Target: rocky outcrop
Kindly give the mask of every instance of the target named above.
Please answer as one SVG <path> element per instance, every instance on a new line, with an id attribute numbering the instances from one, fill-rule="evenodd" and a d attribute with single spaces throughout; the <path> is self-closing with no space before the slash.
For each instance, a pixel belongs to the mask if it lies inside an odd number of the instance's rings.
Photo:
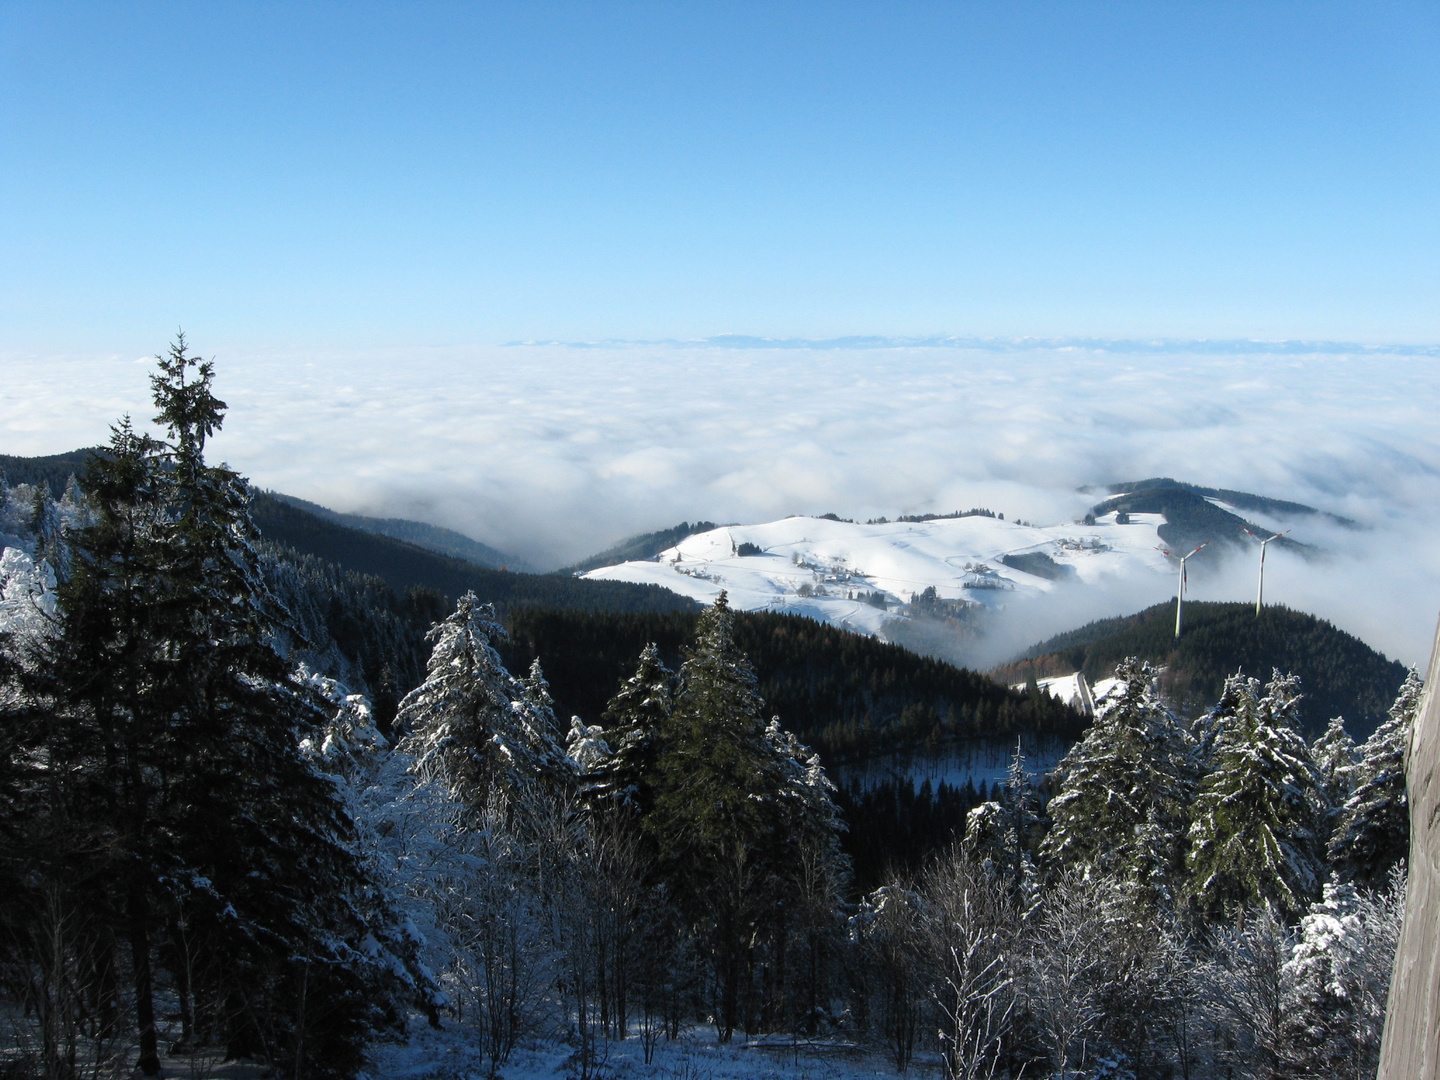
<path id="1" fill-rule="evenodd" d="M 1377 1080 L 1440 1080 L 1440 691 L 1440 630 L 1437 636 L 1418 717 L 1413 730 L 1407 764 L 1408 794 L 1411 824 L 1409 873 L 1404 923 L 1395 961 Z"/>

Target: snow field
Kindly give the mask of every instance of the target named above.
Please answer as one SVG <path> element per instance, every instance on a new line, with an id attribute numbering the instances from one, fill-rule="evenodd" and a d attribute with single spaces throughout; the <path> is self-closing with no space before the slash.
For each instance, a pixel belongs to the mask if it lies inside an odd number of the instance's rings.
<path id="1" fill-rule="evenodd" d="M 940 600 L 963 601 L 1001 610 L 1016 599 L 1043 598 L 1068 585 L 1093 586 L 1108 580 L 1174 573 L 1168 559 L 1157 547 L 1161 514 L 1133 514 L 1128 525 L 1116 525 L 1110 514 L 1093 525 L 1031 526 L 983 516 L 870 525 L 808 517 L 792 517 L 758 525 L 728 526 L 692 535 L 651 561 L 635 561 L 592 570 L 583 577 L 659 585 L 703 603 L 713 603 L 723 589 L 737 610 L 787 612 L 870 635 L 881 635 L 887 621 L 907 617 L 894 609 L 931 586 Z M 1041 553 L 1074 572 L 1070 582 L 1055 581 L 1005 565 L 1002 556 Z M 890 610 L 880 609 L 854 595 L 881 592 Z M 763 554 L 739 555 L 743 544 L 754 544 Z"/>

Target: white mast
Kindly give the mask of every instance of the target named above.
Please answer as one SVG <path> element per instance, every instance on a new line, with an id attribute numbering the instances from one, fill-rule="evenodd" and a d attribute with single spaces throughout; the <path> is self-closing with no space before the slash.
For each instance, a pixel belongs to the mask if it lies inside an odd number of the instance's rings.
<path id="1" fill-rule="evenodd" d="M 1261 543 L 1261 554 L 1259 568 L 1259 579 L 1257 591 L 1256 616 L 1259 617 L 1263 601 L 1263 584 L 1266 546 L 1271 542 L 1280 538 L 1287 534 L 1289 530 L 1271 536 L 1267 539 L 1263 539 L 1248 529 L 1243 530 Z"/>
<path id="2" fill-rule="evenodd" d="M 1186 561 L 1210 544 L 1208 541 L 1203 543 L 1184 556 L 1179 558 L 1179 579 L 1177 593 L 1177 606 L 1175 630 L 1176 640 L 1181 636 L 1183 613 L 1183 603 L 1187 581 Z M 1167 557 L 1177 557 L 1167 549 L 1159 548 Z"/>

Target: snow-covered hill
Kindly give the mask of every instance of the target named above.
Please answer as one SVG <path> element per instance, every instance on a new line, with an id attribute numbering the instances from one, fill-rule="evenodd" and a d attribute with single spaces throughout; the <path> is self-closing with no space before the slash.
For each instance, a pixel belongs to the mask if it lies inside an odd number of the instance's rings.
<path id="1" fill-rule="evenodd" d="M 1033 526 L 980 515 L 915 522 L 862 524 L 824 518 L 792 517 L 764 524 L 724 527 L 692 535 L 650 561 L 628 562 L 587 572 L 586 578 L 657 584 L 708 604 L 724 589 L 737 609 L 796 613 L 870 635 L 893 636 L 893 620 L 911 620 L 907 604 L 933 587 L 940 612 L 960 609 L 1002 611 L 1024 601 L 1145 578 L 1157 589 L 1174 580 L 1172 565 L 1157 547 L 1160 514 L 1130 514 L 1128 524 L 1116 524 L 1113 513 L 1089 525 Z"/>

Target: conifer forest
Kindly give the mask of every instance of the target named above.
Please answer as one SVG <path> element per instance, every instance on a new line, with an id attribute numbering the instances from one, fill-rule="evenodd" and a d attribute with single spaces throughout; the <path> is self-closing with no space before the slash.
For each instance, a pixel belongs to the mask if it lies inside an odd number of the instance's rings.
<path id="1" fill-rule="evenodd" d="M 391 1076 L 406 1047 L 448 1038 L 444 1061 L 413 1060 L 404 1076 L 529 1076 L 542 1049 L 551 1074 L 579 1080 L 702 1080 L 710 1074 L 674 1048 L 702 1045 L 770 1053 L 752 1075 L 904 1075 L 971 1078 L 1362 1078 L 1375 1076 L 1409 848 L 1404 757 L 1422 686 L 1411 670 L 1384 721 L 1358 746 L 1339 717 L 1311 738 L 1297 719 L 1305 687 L 1286 671 L 1233 672 L 1199 716 L 1181 715 L 1149 661 L 1120 659 L 1117 689 L 1089 719 L 1053 701 L 877 643 L 815 677 L 806 657 L 857 649 L 841 631 L 742 615 L 721 600 L 700 612 L 615 588 L 630 613 L 604 615 L 561 579 L 535 586 L 536 603 L 478 594 L 479 575 L 451 594 L 419 584 L 402 592 L 261 534 L 248 481 L 206 453 L 227 409 L 180 337 L 151 374 L 155 429 L 123 417 L 70 482 L 6 481 L 0 491 L 4 551 L 0 701 L 0 1077 L 247 1076 L 338 1078 Z M 981 785 L 846 784 L 826 772 L 884 741 L 916 752 L 958 740 L 1003 747 L 1009 772 Z M 1028 738 L 1067 746 L 1054 768 L 1038 768 L 1023 751 Z"/>

